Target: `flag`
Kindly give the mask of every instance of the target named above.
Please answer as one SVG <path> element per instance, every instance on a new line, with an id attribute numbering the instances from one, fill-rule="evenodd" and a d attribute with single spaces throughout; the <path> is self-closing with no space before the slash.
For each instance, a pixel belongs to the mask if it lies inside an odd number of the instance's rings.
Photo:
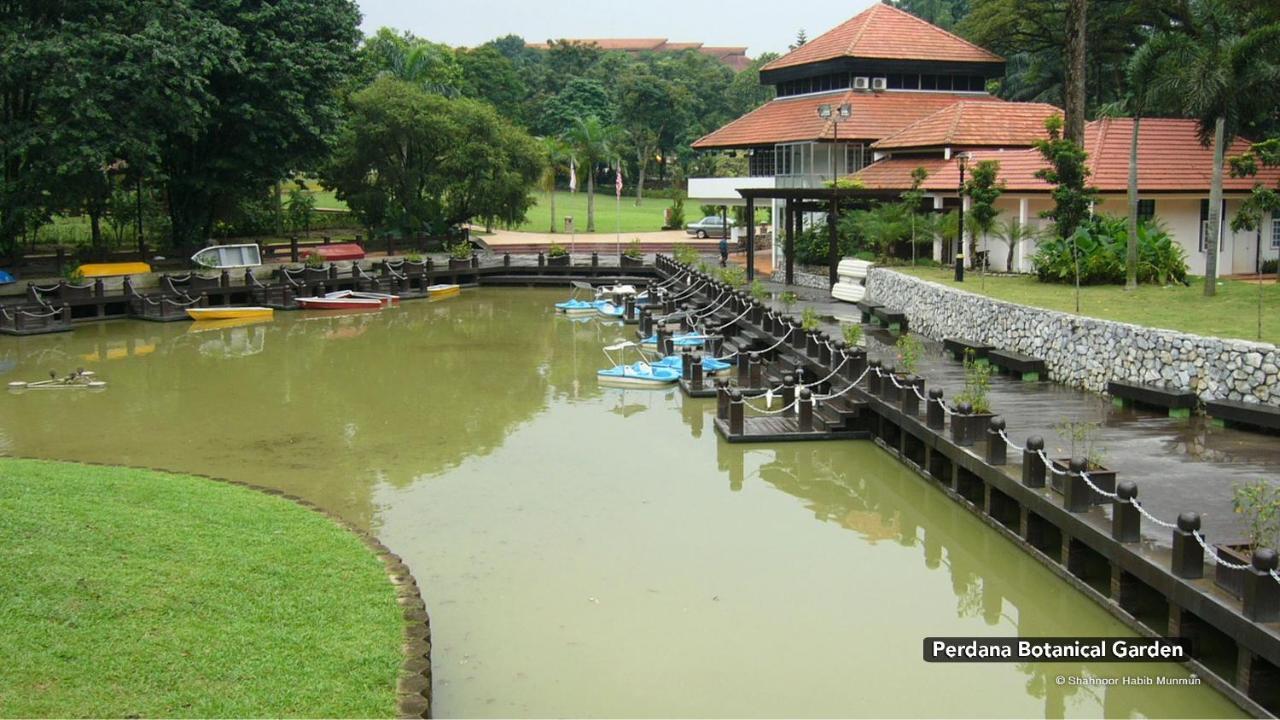
<path id="1" fill-rule="evenodd" d="M 615 188 L 617 197 L 620 200 L 623 189 L 623 174 L 621 161 L 619 160 L 615 178 Z"/>
<path id="2" fill-rule="evenodd" d="M 569 187 L 571 193 L 576 193 L 577 186 L 576 169 L 576 160 L 571 159 Z"/>

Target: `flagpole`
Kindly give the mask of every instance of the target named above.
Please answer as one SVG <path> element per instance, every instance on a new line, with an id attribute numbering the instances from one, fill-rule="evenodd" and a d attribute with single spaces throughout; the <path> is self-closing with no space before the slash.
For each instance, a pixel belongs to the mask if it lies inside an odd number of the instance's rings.
<path id="1" fill-rule="evenodd" d="M 621 226 L 620 213 L 621 196 L 623 188 L 622 161 L 619 157 L 615 182 L 616 196 L 616 226 L 617 230 L 616 241 L 616 250 L 618 257 L 619 266 L 621 266 L 621 250 L 620 227 Z"/>

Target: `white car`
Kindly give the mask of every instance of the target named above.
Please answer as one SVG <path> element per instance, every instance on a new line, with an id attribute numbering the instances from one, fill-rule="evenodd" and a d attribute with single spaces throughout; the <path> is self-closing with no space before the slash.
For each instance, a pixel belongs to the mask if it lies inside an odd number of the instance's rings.
<path id="1" fill-rule="evenodd" d="M 710 237 L 723 237 L 729 235 L 728 230 L 735 226 L 733 221 L 729 219 L 727 228 L 720 216 L 706 216 L 700 220 L 686 226 L 686 232 L 690 235 L 703 239 Z"/>

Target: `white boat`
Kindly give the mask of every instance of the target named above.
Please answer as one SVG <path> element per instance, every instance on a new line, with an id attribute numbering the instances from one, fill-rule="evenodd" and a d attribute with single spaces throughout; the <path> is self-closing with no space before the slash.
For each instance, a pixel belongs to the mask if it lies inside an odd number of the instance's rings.
<path id="1" fill-rule="evenodd" d="M 211 246 L 197 252 L 190 258 L 194 263 L 212 269 L 226 269 L 256 267 L 262 265 L 260 247 L 256 244 L 236 244 L 232 245 Z"/>
<path id="2" fill-rule="evenodd" d="M 324 298 L 335 299 L 349 298 L 378 300 L 384 308 L 386 307 L 399 304 L 400 298 L 398 295 L 383 293 L 361 291 L 343 290 L 327 293 L 325 294 Z"/>
<path id="3" fill-rule="evenodd" d="M 326 297 L 308 297 L 295 299 L 298 306 L 304 309 L 334 310 L 351 309 L 380 309 L 385 306 L 382 300 L 374 298 L 340 297 Z"/>

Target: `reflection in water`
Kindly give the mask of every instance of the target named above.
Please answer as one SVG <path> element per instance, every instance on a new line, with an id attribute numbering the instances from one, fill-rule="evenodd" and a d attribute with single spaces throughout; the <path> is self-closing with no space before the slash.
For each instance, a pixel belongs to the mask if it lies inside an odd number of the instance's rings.
<path id="1" fill-rule="evenodd" d="M 597 388 L 600 348 L 630 329 L 552 317 L 562 291 L 481 290 L 441 303 L 417 303 L 360 318 L 281 314 L 274 323 L 188 334 L 183 327 L 126 322 L 83 327 L 71 335 L 18 344 L 18 373 L 41 375 L 43 364 L 123 347 L 153 346 L 155 351 L 89 364 L 112 384 L 103 394 L 0 396 L 0 448 L 18 454 L 158 466 L 240 478 L 293 491 L 374 530 L 408 562 L 422 587 L 433 619 L 436 709 L 440 716 L 1099 716 L 1228 716 L 1239 712 L 1209 688 L 1087 688 L 1056 685 L 1057 674 L 1185 675 L 1176 665 L 925 665 L 921 641 L 926 635 L 1128 635 L 1123 626 L 873 445 L 863 442 L 736 446 L 720 443 L 710 425 L 715 401 L 688 401 L 675 392 Z"/>

